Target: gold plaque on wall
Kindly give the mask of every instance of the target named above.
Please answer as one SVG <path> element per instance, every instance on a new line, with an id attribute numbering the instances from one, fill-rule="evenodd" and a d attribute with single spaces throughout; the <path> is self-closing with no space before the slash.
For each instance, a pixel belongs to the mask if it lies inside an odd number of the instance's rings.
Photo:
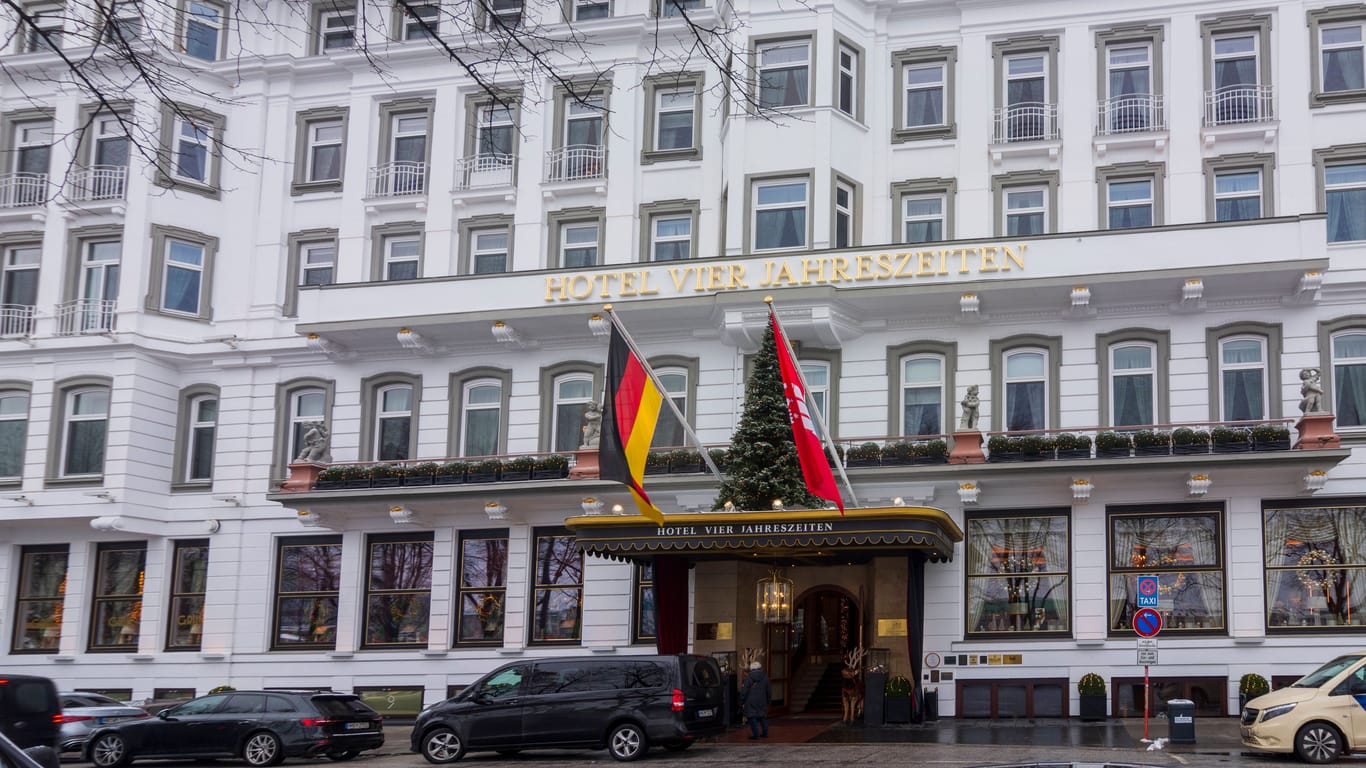
<path id="1" fill-rule="evenodd" d="M 730 622 L 719 622 L 716 626 L 716 634 L 715 639 L 720 640 L 729 640 L 733 639 L 733 624 Z"/>
<path id="2" fill-rule="evenodd" d="M 1002 662 L 1002 654 L 989 654 L 987 661 L 988 665 L 1000 665 Z"/>
<path id="3" fill-rule="evenodd" d="M 878 619 L 877 626 L 877 634 L 881 637 L 904 637 L 908 635 L 907 620 L 903 619 Z"/>
<path id="4" fill-rule="evenodd" d="M 1018 665 L 1022 664 L 1022 654 L 1003 654 L 1003 663 L 1006 665 Z"/>

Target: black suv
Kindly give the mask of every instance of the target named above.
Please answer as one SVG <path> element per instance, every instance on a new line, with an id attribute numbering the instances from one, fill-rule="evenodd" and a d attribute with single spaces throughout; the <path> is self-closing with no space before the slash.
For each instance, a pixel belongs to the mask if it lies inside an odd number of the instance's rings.
<path id="1" fill-rule="evenodd" d="M 382 717 L 353 694 L 300 691 L 231 691 L 204 696 L 161 711 L 156 717 L 127 721 L 92 731 L 86 744 L 85 757 L 98 768 L 119 768 L 135 758 L 239 758 L 252 766 L 274 766 L 285 758 L 326 756 L 335 760 L 349 760 L 363 751 L 383 745 Z"/>
<path id="2" fill-rule="evenodd" d="M 494 751 L 506 754 L 533 748 L 607 748 L 614 759 L 627 762 L 642 757 L 653 744 L 675 751 L 686 749 L 698 738 L 724 733 L 721 673 L 715 661 L 706 657 L 688 655 L 564 658 L 514 662 L 495 669 L 452 698 L 422 711 L 412 732 L 411 749 L 435 764 L 455 762 L 467 751 Z"/>
<path id="3" fill-rule="evenodd" d="M 57 686 L 49 678 L 0 672 L 0 732 L 22 749 L 41 746 L 56 748 L 61 720 L 61 709 Z"/>

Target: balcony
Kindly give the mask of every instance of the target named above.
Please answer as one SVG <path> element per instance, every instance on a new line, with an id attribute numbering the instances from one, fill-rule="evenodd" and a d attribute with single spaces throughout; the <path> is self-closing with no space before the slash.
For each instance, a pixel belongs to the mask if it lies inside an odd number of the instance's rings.
<path id="1" fill-rule="evenodd" d="M 1098 136 L 1111 136 L 1121 134 L 1167 130 L 1163 97 L 1159 95 L 1143 94 L 1132 94 L 1112 97 L 1099 102 L 1097 127 L 1096 132 Z"/>
<path id="2" fill-rule="evenodd" d="M 605 178 L 606 167 L 605 162 L 605 146 L 597 145 L 572 145 L 546 152 L 544 176 L 546 182 L 550 183 L 600 179 Z"/>
<path id="3" fill-rule="evenodd" d="M 398 161 L 370 168 L 368 173 L 367 196 L 371 198 L 391 198 L 426 194 L 426 162 Z"/>
<path id="4" fill-rule="evenodd" d="M 0 175 L 0 209 L 11 209 L 44 206 L 48 196 L 48 174 L 12 173 Z"/>
<path id="5" fill-rule="evenodd" d="M 85 168 L 74 169 L 68 178 L 68 196 L 71 201 L 84 203 L 97 202 L 122 201 L 125 197 L 128 170 L 126 166 L 98 165 Z"/>
<path id="6" fill-rule="evenodd" d="M 491 154 L 467 157 L 457 160 L 456 169 L 456 179 L 457 189 L 461 191 L 507 187 L 515 185 L 515 156 L 502 154 Z"/>
<path id="7" fill-rule="evenodd" d="M 55 308 L 56 336 L 73 336 L 85 334 L 108 334 L 116 331 L 116 300 L 78 299 L 60 304 Z"/>
<path id="8" fill-rule="evenodd" d="M 1274 120 L 1273 105 L 1273 87 L 1268 85 L 1237 85 L 1224 87 L 1206 92 L 1204 122 L 1205 127 L 1264 123 Z"/>
<path id="9" fill-rule="evenodd" d="M 1027 102 L 994 109 L 994 143 L 999 144 L 1021 142 L 1058 140 L 1060 136 L 1058 124 L 1058 104 Z"/>
<path id="10" fill-rule="evenodd" d="M 35 307 L 30 305 L 16 304 L 0 304 L 0 337 L 7 338 L 27 338 L 32 336 L 35 311 Z"/>

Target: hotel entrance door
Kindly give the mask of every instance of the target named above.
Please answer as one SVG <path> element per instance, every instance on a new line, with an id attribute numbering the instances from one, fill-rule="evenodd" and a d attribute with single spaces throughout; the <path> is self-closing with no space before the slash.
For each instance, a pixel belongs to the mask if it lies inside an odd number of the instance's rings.
<path id="1" fill-rule="evenodd" d="M 792 624 L 765 624 L 766 659 L 762 662 L 771 682 L 772 692 L 771 707 L 781 713 L 786 712 L 788 704 L 787 698 L 791 659 L 792 635 Z"/>

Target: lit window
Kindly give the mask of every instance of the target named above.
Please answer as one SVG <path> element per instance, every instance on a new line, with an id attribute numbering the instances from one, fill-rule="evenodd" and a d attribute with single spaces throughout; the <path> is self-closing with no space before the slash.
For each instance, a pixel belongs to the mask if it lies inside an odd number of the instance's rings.
<path id="1" fill-rule="evenodd" d="M 1155 575 L 1158 579 L 1158 600 L 1165 617 L 1162 634 L 1225 630 L 1224 572 L 1221 549 L 1224 543 L 1219 513 L 1203 512 L 1188 514 L 1146 512 L 1137 514 L 1111 514 L 1109 520 L 1109 540 L 1111 548 L 1109 562 L 1110 633 L 1133 637 L 1133 615 L 1137 610 L 1137 580 L 1140 575 Z"/>
<path id="2" fill-rule="evenodd" d="M 1366 607 L 1366 549 L 1361 538 L 1355 534 L 1366 519 L 1366 509 L 1359 505 L 1340 503 L 1307 505 L 1303 508 L 1272 508 L 1264 510 L 1264 537 L 1267 626 L 1307 633 L 1340 633 L 1353 631 Z"/>
<path id="3" fill-rule="evenodd" d="M 141 627 L 145 570 L 146 543 L 98 544 L 91 616 L 89 647 L 90 651 L 121 650 L 132 651 L 138 649 Z"/>
<path id="4" fill-rule="evenodd" d="M 968 541 L 967 616 L 968 634 L 1068 632 L 1070 628 L 1070 520 L 1063 514 L 1038 514 L 1026 516 L 973 516 L 968 519 L 965 533 Z"/>
<path id="5" fill-rule="evenodd" d="M 204 605 L 207 588 L 207 571 L 209 555 L 208 541 L 175 541 L 174 546 L 174 563 L 171 581 L 170 618 L 166 650 L 199 650 L 202 642 Z"/>
<path id="6" fill-rule="evenodd" d="M 68 545 L 24 546 L 20 551 L 18 581 L 18 595 L 16 604 L 12 653 L 54 653 L 59 650 L 64 614 L 68 559 Z"/>

